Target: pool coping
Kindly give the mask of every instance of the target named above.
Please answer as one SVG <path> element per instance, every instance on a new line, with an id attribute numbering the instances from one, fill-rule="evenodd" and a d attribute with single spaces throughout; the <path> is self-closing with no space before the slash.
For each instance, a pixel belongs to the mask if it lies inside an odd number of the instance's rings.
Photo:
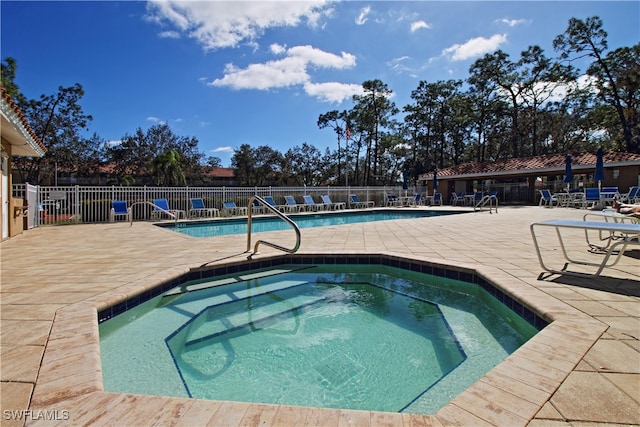
<path id="1" fill-rule="evenodd" d="M 206 268 L 200 265 L 169 268 L 141 280 L 129 283 L 81 302 L 62 307 L 56 312 L 31 402 L 31 411 L 57 411 L 64 407 L 67 422 L 78 424 L 103 424 L 117 421 L 122 424 L 158 424 L 187 425 L 211 423 L 218 424 L 237 423 L 246 417 L 284 417 L 298 425 L 319 425 L 321 420 L 342 419 L 360 424 L 357 420 L 367 420 L 366 425 L 375 420 L 400 424 L 407 422 L 430 425 L 450 424 L 475 425 L 526 425 L 543 406 L 607 328 L 605 324 L 495 267 L 477 266 L 385 251 L 377 253 L 346 252 L 341 254 L 305 251 L 292 256 L 302 258 L 324 257 L 367 258 L 383 257 L 399 262 L 411 262 L 484 278 L 514 300 L 527 307 L 550 324 L 502 362 L 433 415 L 407 414 L 229 402 L 105 392 L 103 387 L 98 326 L 98 313 L 125 300 L 130 300 L 161 285 L 215 266 L 246 263 L 245 259 L 217 262 Z M 264 256 L 257 255 L 253 262 L 261 262 L 292 257 L 288 255 Z M 32 425 L 48 424 L 47 420 L 36 420 Z"/>

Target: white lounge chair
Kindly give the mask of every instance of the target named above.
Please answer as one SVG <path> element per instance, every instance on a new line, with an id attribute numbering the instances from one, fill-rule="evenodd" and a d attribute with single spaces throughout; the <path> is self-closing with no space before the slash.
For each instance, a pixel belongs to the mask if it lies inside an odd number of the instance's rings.
<path id="1" fill-rule="evenodd" d="M 234 201 L 225 201 L 227 202 L 223 202 L 223 207 L 222 211 L 225 212 L 229 212 L 230 215 L 247 215 L 247 211 L 248 211 L 247 207 L 238 207 Z"/>
<path id="2" fill-rule="evenodd" d="M 541 197 L 539 204 L 539 206 L 542 206 L 553 207 L 554 204 L 557 205 L 558 201 L 557 197 L 553 196 L 549 190 L 539 190 Z"/>
<path id="3" fill-rule="evenodd" d="M 217 208 L 208 208 L 206 207 L 202 198 L 193 198 L 189 201 L 191 202 L 191 208 L 189 211 L 189 217 L 193 218 L 194 217 L 217 217 L 221 214 Z"/>
<path id="4" fill-rule="evenodd" d="M 355 194 L 351 194 L 350 196 L 351 204 L 353 207 L 358 208 L 363 208 L 374 207 L 376 202 L 372 201 L 361 201 L 357 195 Z"/>
<path id="5" fill-rule="evenodd" d="M 329 195 L 322 195 L 321 198 L 323 202 L 329 209 L 334 210 L 345 209 L 347 203 L 343 202 L 332 202 L 332 201 Z"/>
<path id="6" fill-rule="evenodd" d="M 285 196 L 284 195 L 286 204 L 284 205 L 284 209 L 288 212 L 299 212 L 304 209 L 304 206 L 298 204 L 293 196 Z"/>
<path id="7" fill-rule="evenodd" d="M 305 195 L 304 194 L 303 199 L 305 203 L 305 207 L 309 210 L 314 211 L 325 210 L 327 207 L 327 205 L 323 203 L 316 203 L 311 195 Z"/>
<path id="8" fill-rule="evenodd" d="M 170 209 L 168 203 L 167 199 L 153 199 L 154 208 L 152 214 L 152 219 L 159 219 L 163 215 L 171 214 L 167 216 L 173 215 L 173 219 L 186 218 L 186 213 L 184 210 L 174 209 Z"/>

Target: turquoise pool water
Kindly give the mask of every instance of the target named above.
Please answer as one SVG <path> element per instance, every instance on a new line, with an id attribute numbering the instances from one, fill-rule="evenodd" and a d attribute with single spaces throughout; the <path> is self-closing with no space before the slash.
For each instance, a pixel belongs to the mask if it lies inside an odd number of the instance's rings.
<path id="1" fill-rule="evenodd" d="M 339 265 L 285 265 L 265 270 L 257 270 L 185 284 L 100 324 L 102 364 L 105 391 L 191 397 L 207 399 L 432 414 L 495 366 L 536 333 L 536 329 L 477 285 L 385 266 Z"/>
<path id="2" fill-rule="evenodd" d="M 423 218 L 436 216 L 463 213 L 462 211 L 393 210 L 373 210 L 366 212 L 351 212 L 347 211 L 318 214 L 300 214 L 288 215 L 301 228 L 317 227 L 373 221 L 392 220 L 416 218 Z M 210 237 L 222 235 L 241 234 L 247 234 L 247 218 L 235 218 L 193 223 L 180 223 L 176 225 L 162 224 L 163 227 L 194 237 Z M 252 232 L 260 232 L 290 229 L 292 227 L 276 216 L 260 216 L 252 218 Z"/>

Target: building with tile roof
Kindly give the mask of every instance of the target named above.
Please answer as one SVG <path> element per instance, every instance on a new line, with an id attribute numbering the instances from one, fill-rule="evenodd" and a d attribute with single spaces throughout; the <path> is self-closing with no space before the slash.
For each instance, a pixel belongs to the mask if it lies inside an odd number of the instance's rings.
<path id="1" fill-rule="evenodd" d="M 15 236 L 23 231 L 23 200 L 12 197 L 11 156 L 21 156 L 40 157 L 45 154 L 46 148 L 29 125 L 24 115 L 4 88 L 0 87 L 1 92 L 0 103 L 1 122 L 0 126 L 1 140 L 1 183 L 0 212 L 2 227 L 2 240 Z"/>
<path id="2" fill-rule="evenodd" d="M 563 181 L 565 170 L 565 154 L 550 154 L 532 157 L 507 159 L 493 162 L 479 162 L 465 163 L 437 171 L 437 192 L 442 193 L 445 200 L 450 200 L 452 192 L 499 191 L 501 203 L 537 203 L 538 189 L 548 188 L 556 192 L 568 186 Z M 621 192 L 626 192 L 630 186 L 640 185 L 640 154 L 610 151 L 604 153 L 604 164 L 605 178 L 601 185 L 619 188 Z M 596 161 L 596 152 L 586 152 L 582 153 L 571 153 L 573 181 L 570 185 L 570 189 L 579 189 L 598 185 L 593 179 Z M 418 180 L 427 187 L 429 194 L 433 193 L 434 170 L 419 176 Z"/>

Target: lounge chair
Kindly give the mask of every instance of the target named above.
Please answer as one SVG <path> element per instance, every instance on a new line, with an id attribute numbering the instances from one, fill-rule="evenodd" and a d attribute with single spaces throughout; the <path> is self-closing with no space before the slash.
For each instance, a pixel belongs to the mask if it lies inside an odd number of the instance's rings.
<path id="1" fill-rule="evenodd" d="M 411 201 L 411 205 L 415 207 L 416 207 L 419 205 L 423 205 L 423 201 L 422 196 L 419 192 L 417 195 L 416 193 Z"/>
<path id="2" fill-rule="evenodd" d="M 357 195 L 355 194 L 351 194 L 350 196 L 351 204 L 353 207 L 358 208 L 363 208 L 374 207 L 376 202 L 372 201 L 361 201 Z"/>
<path id="3" fill-rule="evenodd" d="M 230 215 L 247 215 L 247 211 L 248 211 L 247 207 L 238 207 L 234 201 L 225 201 L 227 202 L 223 202 L 223 207 L 222 212 L 229 212 Z"/>
<path id="4" fill-rule="evenodd" d="M 131 208 L 128 207 L 126 201 L 118 200 L 113 200 L 112 203 L 112 207 L 110 211 L 110 222 L 115 222 L 117 217 L 124 216 L 129 223 L 132 219 L 131 212 Z"/>
<path id="5" fill-rule="evenodd" d="M 167 199 L 153 199 L 154 208 L 152 214 L 152 219 L 159 219 L 163 214 L 169 216 L 173 215 L 173 219 L 178 219 L 181 217 L 186 218 L 186 213 L 184 210 L 172 209 L 169 208 Z"/>
<path id="6" fill-rule="evenodd" d="M 220 211 L 216 208 L 208 208 L 206 207 L 202 198 L 192 198 L 190 201 L 191 205 L 191 209 L 189 211 L 189 218 L 200 217 L 216 217 L 220 216 Z"/>
<path id="7" fill-rule="evenodd" d="M 322 195 L 321 198 L 323 202 L 323 204 L 329 208 L 329 209 L 334 210 L 345 209 L 347 203 L 343 202 L 332 202 L 332 201 L 329 195 Z"/>
<path id="8" fill-rule="evenodd" d="M 262 214 L 265 212 L 265 208 L 259 201 L 254 199 L 251 207 L 252 211 L 253 214 L 259 213 L 257 214 Z"/>
<path id="9" fill-rule="evenodd" d="M 632 186 L 631 188 L 630 186 L 628 193 L 620 195 L 620 201 L 623 203 L 631 204 L 635 204 L 640 203 L 640 186 Z"/>
<path id="10" fill-rule="evenodd" d="M 437 205 L 441 206 L 443 205 L 442 194 L 440 193 L 434 193 L 434 194 L 431 200 L 432 200 L 432 205 Z"/>
<path id="11" fill-rule="evenodd" d="M 461 193 L 459 194 L 455 192 L 452 192 L 450 199 L 450 204 L 453 206 L 457 206 L 457 205 L 459 202 L 464 203 L 464 193 Z"/>
<path id="12" fill-rule="evenodd" d="M 292 196 L 285 196 L 284 195 L 286 204 L 282 208 L 288 212 L 299 212 L 304 209 L 304 206 L 300 205 L 298 205 L 294 197 Z"/>
<path id="13" fill-rule="evenodd" d="M 541 197 L 539 204 L 539 206 L 542 206 L 553 207 L 554 204 L 558 205 L 558 201 L 557 197 L 553 196 L 549 190 L 539 190 Z"/>
<path id="14" fill-rule="evenodd" d="M 271 196 L 263 196 L 263 199 L 272 207 L 280 211 L 282 211 L 286 210 L 286 205 L 280 205 L 276 203 L 275 199 Z"/>
<path id="15" fill-rule="evenodd" d="M 594 208 L 601 203 L 600 188 L 585 188 L 585 195 L 583 201 L 583 208 L 587 208 L 590 203 L 592 208 Z"/>
<path id="16" fill-rule="evenodd" d="M 391 206 L 401 206 L 402 204 L 402 200 L 397 197 L 396 195 L 392 194 L 387 194 L 386 203 L 388 207 Z"/>
<path id="17" fill-rule="evenodd" d="M 304 194 L 303 199 L 305 203 L 305 206 L 308 210 L 313 211 L 325 210 L 328 207 L 323 203 L 316 203 L 311 195 L 305 195 Z"/>

